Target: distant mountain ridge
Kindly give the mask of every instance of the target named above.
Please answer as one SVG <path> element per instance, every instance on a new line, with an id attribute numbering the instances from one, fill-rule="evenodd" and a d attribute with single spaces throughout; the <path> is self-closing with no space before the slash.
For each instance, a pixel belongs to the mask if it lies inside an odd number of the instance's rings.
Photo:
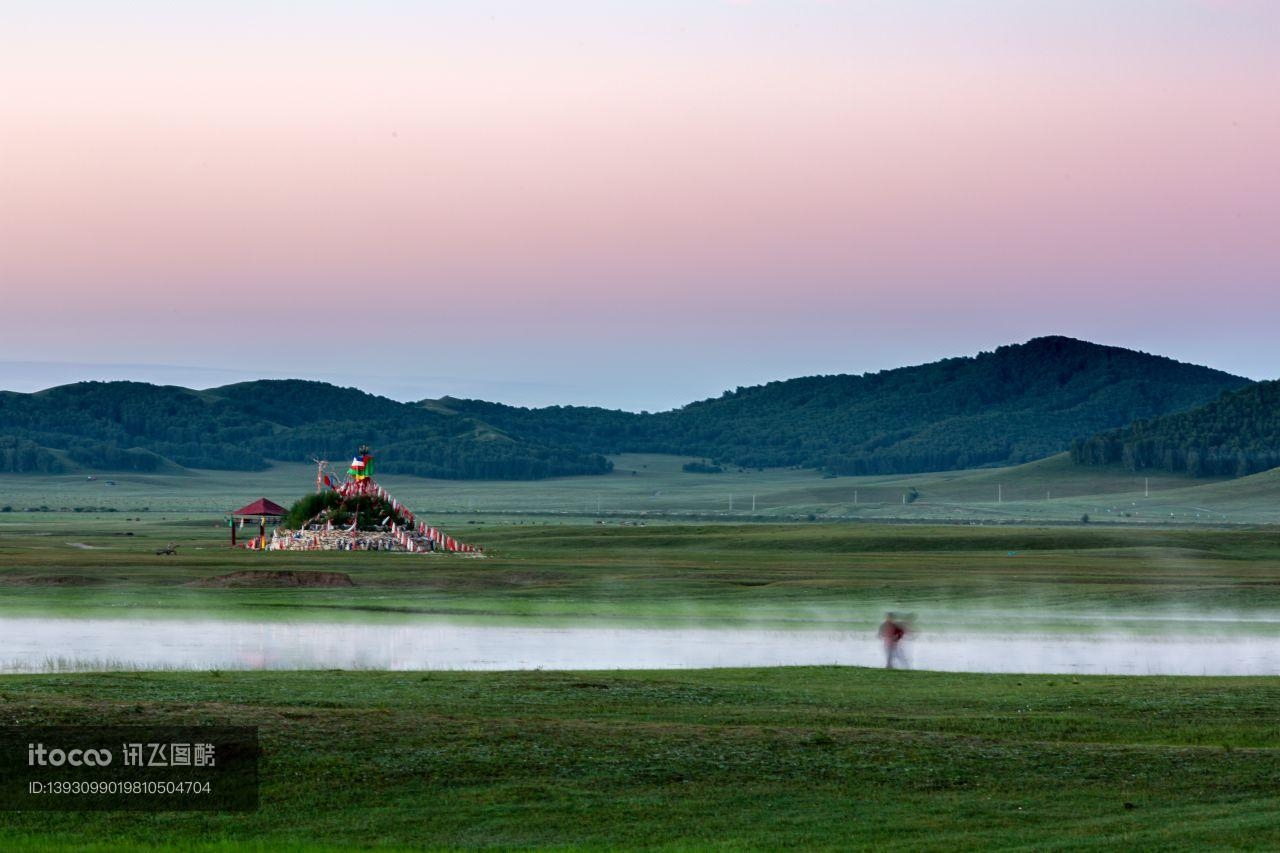
<path id="1" fill-rule="evenodd" d="M 366 441 L 378 450 L 381 471 L 456 479 L 529 479 L 609 472 L 608 453 L 663 452 L 706 458 L 744 467 L 803 466 L 844 474 L 899 473 L 1018 463 L 1064 451 L 1074 440 L 1192 408 L 1251 384 L 1247 379 L 1157 356 L 1060 337 L 1047 337 L 973 356 L 869 374 L 806 377 L 739 389 L 667 412 L 648 414 L 584 407 L 519 408 L 498 403 L 450 398 L 402 403 L 349 388 L 301 380 L 261 380 L 202 391 L 129 382 L 81 382 L 31 394 L 0 392 L 0 470 L 57 472 L 77 469 L 156 470 L 169 465 L 240 470 L 260 469 L 271 460 L 304 461 L 314 454 L 338 460 Z"/>

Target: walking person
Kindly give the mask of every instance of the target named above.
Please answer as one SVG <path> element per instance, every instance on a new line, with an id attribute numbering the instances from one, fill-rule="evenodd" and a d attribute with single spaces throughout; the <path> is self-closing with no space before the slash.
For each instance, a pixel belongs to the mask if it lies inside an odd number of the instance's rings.
<path id="1" fill-rule="evenodd" d="M 902 643 L 908 633 L 904 624 L 897 619 L 894 613 L 890 612 L 885 614 L 885 621 L 879 626 L 878 635 L 884 645 L 887 669 L 906 668 L 907 663 Z"/>

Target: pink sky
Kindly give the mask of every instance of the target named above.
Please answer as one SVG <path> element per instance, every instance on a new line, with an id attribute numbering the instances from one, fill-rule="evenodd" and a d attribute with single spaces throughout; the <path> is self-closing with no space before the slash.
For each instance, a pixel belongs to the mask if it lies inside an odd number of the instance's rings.
<path id="1" fill-rule="evenodd" d="M 0 88 L 0 286 L 14 323 L 0 341 L 0 387 L 36 387 L 52 378 L 128 375 L 202 384 L 259 374 L 325 377 L 406 398 L 469 393 L 523 403 L 584 402 L 664 409 L 738 385 L 810 373 L 862 372 L 1059 333 L 1164 353 L 1261 378 L 1274 376 L 1280 261 L 1280 13 L 1273 4 L 1206 0 L 1034 2 L 724 2 L 584 3 L 52 3 L 0 9 L 0 79 L 18 83 Z M 205 368 L 185 375 L 146 365 Z"/>

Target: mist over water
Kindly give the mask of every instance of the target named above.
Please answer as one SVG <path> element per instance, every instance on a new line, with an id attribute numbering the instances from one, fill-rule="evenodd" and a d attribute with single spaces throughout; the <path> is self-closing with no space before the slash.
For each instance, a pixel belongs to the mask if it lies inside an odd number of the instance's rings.
<path id="1" fill-rule="evenodd" d="M 82 619 L 25 617 L 0 620 L 0 669 L 7 671 L 89 671 L 135 669 L 377 669 L 400 670 L 636 669 L 818 665 L 884 666 L 884 651 L 872 630 L 795 630 L 747 627 L 555 627 L 465 624 L 438 619 L 404 624 L 371 624 L 159 619 Z M 1280 673 L 1280 635 L 1242 631 L 1239 625 L 1223 624 L 1213 630 L 1179 634 L 1119 631 L 981 632 L 948 628 L 923 632 L 906 645 L 911 668 L 946 671 L 1066 674 L 1262 675 Z"/>

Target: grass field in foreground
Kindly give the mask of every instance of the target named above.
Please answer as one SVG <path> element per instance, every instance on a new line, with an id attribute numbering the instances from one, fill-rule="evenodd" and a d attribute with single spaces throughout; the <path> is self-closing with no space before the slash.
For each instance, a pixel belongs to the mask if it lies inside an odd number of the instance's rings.
<path id="1" fill-rule="evenodd" d="M 986 676 L 828 668 L 661 672 L 127 674 L 0 677 L 0 711 L 6 724 L 241 724 L 261 727 L 262 808 L 251 814 L 6 813 L 0 821 L 0 846 L 7 850 L 170 848 L 204 849 L 499 846 L 800 848 L 847 847 L 912 850 L 1122 847 L 1132 849 L 1274 848 L 1280 844 L 1280 732 L 1274 723 L 1280 679 L 1246 679 Z"/>

